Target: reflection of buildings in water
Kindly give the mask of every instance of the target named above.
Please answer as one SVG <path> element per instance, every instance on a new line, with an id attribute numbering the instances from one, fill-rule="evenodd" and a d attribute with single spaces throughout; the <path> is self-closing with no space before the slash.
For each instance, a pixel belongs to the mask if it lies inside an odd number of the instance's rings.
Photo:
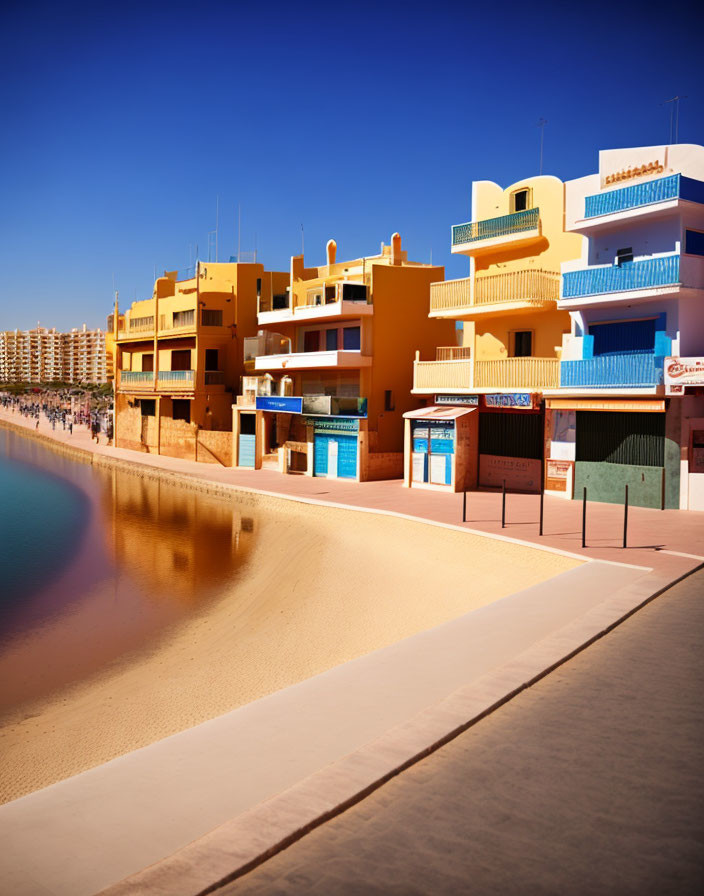
<path id="1" fill-rule="evenodd" d="M 249 555 L 255 535 L 254 521 L 228 502 L 154 479 L 143 478 L 117 470 L 101 471 L 105 483 L 104 502 L 107 535 L 118 569 L 123 568 L 144 587 L 148 594 L 160 597 L 167 596 L 194 602 L 229 581 L 243 565 Z"/>

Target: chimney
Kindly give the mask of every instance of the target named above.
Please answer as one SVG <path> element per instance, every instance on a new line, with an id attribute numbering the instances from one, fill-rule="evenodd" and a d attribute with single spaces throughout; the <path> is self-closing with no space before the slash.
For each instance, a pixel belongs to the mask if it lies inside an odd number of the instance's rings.
<path id="1" fill-rule="evenodd" d="M 334 239 L 330 239 L 327 243 L 326 247 L 327 257 L 327 262 L 328 266 L 335 264 L 337 244 Z"/>
<path id="2" fill-rule="evenodd" d="M 391 263 L 394 265 L 400 265 L 402 262 L 401 237 L 399 233 L 395 232 L 391 238 Z"/>

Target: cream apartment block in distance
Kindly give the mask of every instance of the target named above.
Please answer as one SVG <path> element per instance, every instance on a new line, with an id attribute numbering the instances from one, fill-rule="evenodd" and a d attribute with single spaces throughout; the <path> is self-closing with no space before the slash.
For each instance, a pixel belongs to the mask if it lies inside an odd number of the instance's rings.
<path id="1" fill-rule="evenodd" d="M 105 384 L 107 380 L 105 333 L 101 329 L 91 330 L 84 324 L 81 329 L 75 328 L 67 333 L 39 326 L 33 329 L 24 331 L 17 330 L 0 332 L 0 383 L 40 383 L 63 382 L 75 384 Z"/>

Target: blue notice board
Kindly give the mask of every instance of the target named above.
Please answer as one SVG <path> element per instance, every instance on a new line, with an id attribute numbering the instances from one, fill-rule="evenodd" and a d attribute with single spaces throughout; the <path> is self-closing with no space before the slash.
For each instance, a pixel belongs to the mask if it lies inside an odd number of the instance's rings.
<path id="1" fill-rule="evenodd" d="M 302 403 L 303 401 L 301 397 L 283 396 L 256 396 L 256 409 L 264 411 L 274 411 L 300 414 L 302 411 Z"/>

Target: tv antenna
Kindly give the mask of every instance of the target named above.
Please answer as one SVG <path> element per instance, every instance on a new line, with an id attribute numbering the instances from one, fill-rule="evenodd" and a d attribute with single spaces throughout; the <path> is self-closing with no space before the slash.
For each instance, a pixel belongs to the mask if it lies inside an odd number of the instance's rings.
<path id="1" fill-rule="evenodd" d="M 679 100 L 689 98 L 685 95 L 677 95 L 659 105 L 664 106 L 670 104 L 670 136 L 669 143 L 673 144 L 673 125 L 674 127 L 674 142 L 676 145 L 679 141 Z"/>

